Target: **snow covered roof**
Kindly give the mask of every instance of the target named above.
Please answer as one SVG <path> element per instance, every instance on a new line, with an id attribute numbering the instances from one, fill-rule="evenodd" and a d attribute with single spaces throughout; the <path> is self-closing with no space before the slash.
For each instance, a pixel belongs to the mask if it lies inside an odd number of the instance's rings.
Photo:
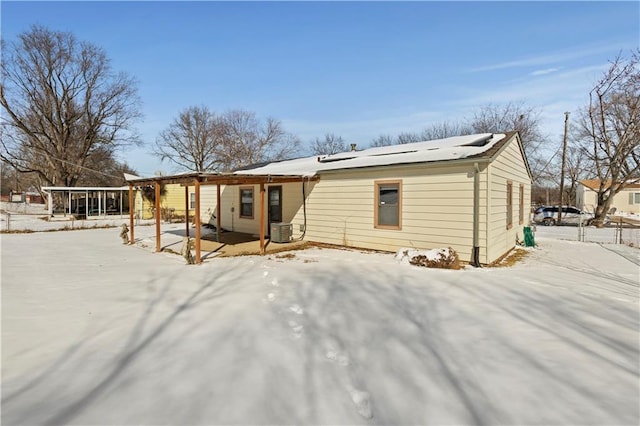
<path id="1" fill-rule="evenodd" d="M 509 139 L 512 134 L 495 134 L 486 133 L 452 137 L 436 140 L 366 149 L 361 151 L 354 151 L 335 154 L 302 158 L 275 162 L 246 167 L 235 171 L 234 174 L 251 175 L 282 175 L 313 176 L 321 172 L 326 171 L 390 165 L 447 161 L 486 156 L 502 141 Z"/>

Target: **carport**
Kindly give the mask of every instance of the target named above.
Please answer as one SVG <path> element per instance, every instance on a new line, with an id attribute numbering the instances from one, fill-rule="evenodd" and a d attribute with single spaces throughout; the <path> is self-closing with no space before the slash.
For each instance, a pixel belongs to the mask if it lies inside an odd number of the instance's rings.
<path id="1" fill-rule="evenodd" d="M 194 216 L 195 236 L 195 261 L 198 265 L 202 261 L 201 252 L 201 212 L 200 187 L 204 185 L 217 185 L 217 203 L 216 228 L 218 232 L 221 228 L 221 186 L 246 185 L 259 185 L 260 227 L 260 253 L 265 254 L 265 184 L 272 184 L 300 182 L 319 179 L 315 177 L 284 175 L 240 175 L 228 173 L 215 173 L 193 172 L 183 174 L 167 176 L 158 176 L 146 178 L 134 177 L 126 175 L 129 186 L 129 204 L 133 205 L 135 188 L 139 187 L 150 186 L 154 187 L 155 195 L 154 216 L 155 226 L 156 252 L 162 251 L 160 226 L 161 216 L 160 200 L 161 196 L 160 189 L 162 184 L 179 184 L 185 188 L 185 211 L 188 211 L 189 201 L 189 187 L 193 187 L 195 191 L 195 212 Z M 130 222 L 130 244 L 134 244 L 134 212 L 130 210 L 129 218 Z M 189 221 L 186 217 L 185 224 L 186 236 L 189 237 Z"/>

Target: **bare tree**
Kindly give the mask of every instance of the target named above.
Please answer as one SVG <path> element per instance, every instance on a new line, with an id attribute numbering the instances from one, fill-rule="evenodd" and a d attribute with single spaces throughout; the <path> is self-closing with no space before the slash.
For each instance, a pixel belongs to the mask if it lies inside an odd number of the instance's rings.
<path id="1" fill-rule="evenodd" d="M 396 144 L 395 140 L 394 140 L 393 136 L 389 135 L 381 135 L 375 138 L 374 138 L 370 144 L 370 147 L 379 147 L 388 146 Z"/>
<path id="2" fill-rule="evenodd" d="M 388 135 L 381 135 L 371 141 L 370 147 L 378 147 L 394 145 L 405 144 L 419 142 L 424 140 L 419 133 L 402 132 L 395 136 Z"/>
<path id="3" fill-rule="evenodd" d="M 564 186 L 564 199 L 571 205 L 575 205 L 576 203 L 577 188 L 580 181 L 589 177 L 589 173 L 593 170 L 593 165 L 583 149 L 574 142 L 567 147 L 565 173 L 565 181 L 569 181 Z"/>
<path id="4" fill-rule="evenodd" d="M 218 170 L 221 163 L 219 156 L 219 151 L 221 147 L 224 133 L 224 124 L 223 119 L 204 106 L 192 106 L 181 111 L 176 119 L 171 123 L 169 127 L 160 133 L 155 143 L 154 154 L 163 160 L 168 160 L 183 170 L 201 172 Z"/>
<path id="5" fill-rule="evenodd" d="M 286 159 L 298 152 L 300 148 L 300 140 L 283 129 L 281 122 L 273 118 L 267 118 L 264 123 L 257 119 L 255 113 L 243 110 L 233 110 L 224 114 L 223 118 L 224 124 L 224 133 L 220 147 L 217 153 L 221 169 L 226 171 L 261 162 Z"/>
<path id="6" fill-rule="evenodd" d="M 582 141 L 582 148 L 594 165 L 594 172 L 600 183 L 597 193 L 597 203 L 594 223 L 601 226 L 610 207 L 614 195 L 621 191 L 625 185 L 640 182 L 640 49 L 632 52 L 631 57 L 626 59 L 619 55 L 612 61 L 610 67 L 597 82 L 591 92 L 588 106 L 580 111 L 577 137 Z"/>
<path id="7" fill-rule="evenodd" d="M 332 133 L 326 133 L 323 141 L 316 137 L 315 141 L 311 145 L 311 150 L 313 155 L 330 155 L 338 153 L 348 151 L 347 145 L 341 136 L 337 136 Z"/>
<path id="8" fill-rule="evenodd" d="M 544 179 L 545 167 L 548 163 L 544 158 L 542 150 L 548 139 L 540 131 L 539 112 L 536 108 L 528 106 L 522 102 L 510 102 L 503 105 L 489 104 L 482 107 L 476 112 L 468 124 L 472 133 L 499 133 L 507 131 L 518 131 L 526 155 L 530 166 L 534 181 L 538 182 Z"/>
<path id="9" fill-rule="evenodd" d="M 54 185 L 74 186 L 85 172 L 90 159 L 107 151 L 113 153 L 117 148 L 139 141 L 131 126 L 141 117 L 136 81 L 124 73 L 114 73 L 104 50 L 90 43 L 78 41 L 71 33 L 52 31 L 40 26 L 33 26 L 30 30 L 19 35 L 15 42 L 3 44 L 1 66 L 0 104 L 5 113 L 0 119 L 1 133 L 0 158 L 22 173 L 36 173 L 45 184 Z"/>
<path id="10" fill-rule="evenodd" d="M 468 124 L 458 122 L 442 121 L 444 122 L 435 123 L 423 129 L 420 135 L 421 140 L 426 141 L 440 139 L 469 134 L 473 133 Z"/>
<path id="11" fill-rule="evenodd" d="M 533 107 L 526 106 L 523 102 L 510 102 L 504 105 L 488 104 L 480 108 L 469 122 L 470 130 L 474 133 L 498 133 L 508 131 L 518 131 L 520 137 L 524 148 L 527 154 L 534 154 L 545 141 L 545 138 L 540 131 L 539 118 L 540 112 Z"/>

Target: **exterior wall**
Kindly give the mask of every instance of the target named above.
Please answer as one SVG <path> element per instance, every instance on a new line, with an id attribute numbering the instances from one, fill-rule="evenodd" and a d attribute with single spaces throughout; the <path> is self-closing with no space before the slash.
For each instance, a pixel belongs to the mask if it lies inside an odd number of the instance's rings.
<path id="1" fill-rule="evenodd" d="M 322 174 L 320 181 L 315 184 L 307 199 L 307 225 L 306 240 L 331 244 L 390 251 L 395 251 L 404 247 L 425 249 L 451 247 L 458 252 L 463 262 L 471 259 L 473 228 L 473 164 L 444 166 L 430 166 L 420 165 L 385 167 L 362 170 L 348 170 Z M 397 230 L 374 228 L 374 216 L 375 182 L 381 180 L 402 180 L 401 229 Z M 486 207 L 486 197 L 481 195 L 480 204 L 480 247 L 486 246 Z M 301 208 L 293 219 L 295 231 L 304 222 Z M 481 188 L 486 177 L 481 174 Z"/>
<path id="2" fill-rule="evenodd" d="M 489 220 L 487 232 L 487 238 L 489 242 L 484 263 L 492 263 L 511 250 L 516 245 L 516 240 L 524 240 L 523 227 L 529 225 L 530 219 L 531 191 L 531 181 L 521 152 L 516 139 L 513 139 L 489 166 L 488 171 L 488 184 L 486 192 L 490 194 L 491 201 L 487 216 Z M 512 182 L 512 227 L 507 229 L 507 192 L 508 182 Z M 521 183 L 524 187 L 524 200 L 522 208 L 523 222 L 519 221 L 520 212 L 519 189 Z"/>
<path id="3" fill-rule="evenodd" d="M 610 206 L 616 208 L 616 213 L 631 213 L 640 214 L 640 204 L 630 203 L 630 194 L 640 193 L 640 188 L 625 188 L 615 195 Z M 577 207 L 590 212 L 594 212 L 597 205 L 597 192 L 589 188 L 579 184 L 577 191 Z"/>
<path id="4" fill-rule="evenodd" d="M 153 216 L 152 211 L 153 205 L 147 200 L 142 197 L 141 191 L 136 190 L 134 198 L 134 212 L 135 216 L 141 219 L 151 219 Z"/>
<path id="5" fill-rule="evenodd" d="M 167 184 L 165 187 L 166 193 L 161 197 L 160 204 L 162 209 L 174 209 L 174 216 L 185 216 L 185 187 L 178 184 Z M 215 209 L 216 197 L 216 187 L 211 185 L 201 185 L 200 189 L 201 207 L 201 221 L 207 223 Z M 140 191 L 136 191 L 134 200 L 135 212 L 137 216 L 143 219 L 149 219 L 153 218 L 153 203 L 147 200 L 142 198 Z M 195 193 L 195 186 L 189 186 L 189 198 Z M 196 208 L 189 208 L 189 216 L 193 217 Z"/>
<path id="6" fill-rule="evenodd" d="M 221 208 L 222 212 L 221 221 L 221 225 L 223 229 L 252 234 L 258 234 L 260 230 L 260 185 L 234 185 L 223 187 L 221 194 Z M 271 187 L 282 186 L 282 221 L 288 223 L 293 221 L 295 215 L 299 212 L 302 214 L 302 183 L 295 183 L 265 185 L 264 216 L 265 233 L 270 234 L 267 228 L 268 220 L 268 189 Z M 253 218 L 240 218 L 240 188 L 249 188 L 253 188 L 254 199 Z M 296 238 L 301 234 L 298 227 L 294 227 L 293 237 Z M 213 205 L 215 209 L 216 196 L 214 191 L 213 198 Z M 305 183 L 310 189 L 311 183 Z"/>

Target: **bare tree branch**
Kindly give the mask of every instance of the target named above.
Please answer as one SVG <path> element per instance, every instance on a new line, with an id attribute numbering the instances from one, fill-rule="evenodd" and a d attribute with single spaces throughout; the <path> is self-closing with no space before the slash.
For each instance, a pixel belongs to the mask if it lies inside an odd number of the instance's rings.
<path id="1" fill-rule="evenodd" d="M 640 182 L 640 50 L 635 50 L 627 60 L 620 54 L 611 63 L 610 67 L 596 83 L 589 96 L 589 104 L 580 111 L 579 125 L 574 135 L 580 142 L 582 150 L 594 165 L 594 176 L 601 182 L 597 192 L 596 223 L 601 224 L 609 210 L 614 195 L 618 193 L 627 185 Z"/>
<path id="2" fill-rule="evenodd" d="M 88 163 L 98 154 L 104 160 L 105 153 L 114 154 L 117 149 L 139 141 L 132 126 L 141 117 L 136 82 L 124 73 L 116 74 L 112 71 L 109 60 L 102 49 L 89 43 L 80 42 L 70 33 L 53 31 L 34 25 L 30 30 L 19 35 L 17 42 L 3 43 L 2 68 L 2 81 L 0 85 L 0 105 L 5 113 L 0 119 L 2 131 L 1 159 L 22 173 L 36 173 L 45 184 L 75 186 L 86 172 Z"/>

